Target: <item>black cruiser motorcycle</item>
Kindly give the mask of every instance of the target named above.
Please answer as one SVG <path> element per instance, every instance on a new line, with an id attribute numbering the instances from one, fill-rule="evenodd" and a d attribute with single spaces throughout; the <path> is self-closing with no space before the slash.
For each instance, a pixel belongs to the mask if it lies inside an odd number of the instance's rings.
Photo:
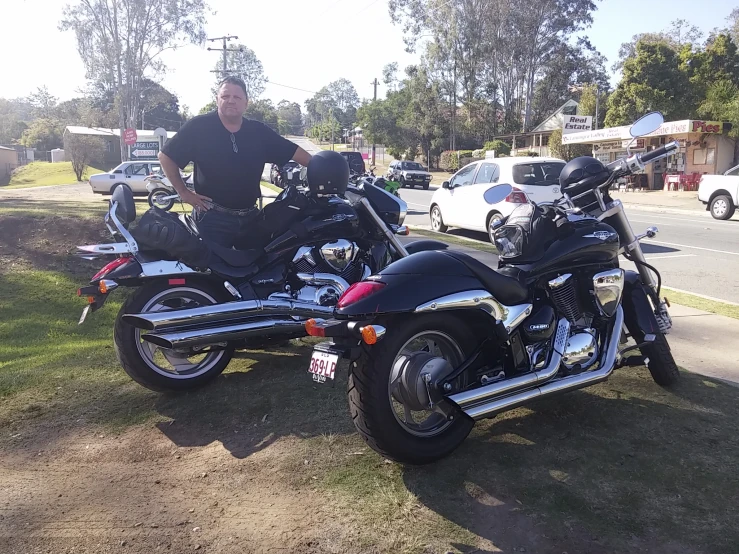
<path id="1" fill-rule="evenodd" d="M 119 186 L 112 196 L 105 223 L 119 243 L 78 246 L 80 255 L 91 260 L 111 254 L 115 258 L 92 277 L 90 285 L 79 289 L 77 294 L 89 299 L 79 322 L 103 306 L 112 291 L 120 287 L 136 287 L 119 311 L 114 327 L 114 342 L 118 359 L 129 376 L 145 387 L 158 391 L 195 389 L 223 372 L 236 349 L 258 347 L 306 335 L 305 321 L 330 316 L 340 295 L 351 285 L 414 251 L 447 247 L 442 242 L 426 240 L 404 247 L 397 236 L 409 233 L 402 225 L 407 210 L 404 201 L 371 184 L 347 188 L 349 170 L 346 160 L 338 153 L 325 151 L 315 155 L 308 168 L 309 190 L 305 194 L 290 184 L 254 218 L 254 236 L 239 251 L 207 243 L 198 236 L 196 221 L 187 216 L 152 208 L 141 217 L 134 229 L 127 228 L 136 218 L 135 204 L 129 190 Z"/>
<path id="2" fill-rule="evenodd" d="M 349 288 L 339 299 L 333 319 L 307 322 L 308 334 L 332 339 L 315 346 L 308 371 L 318 383 L 332 380 L 340 358 L 350 359 L 348 390 L 351 415 L 356 427 L 369 446 L 389 459 L 412 464 L 430 463 L 449 454 L 464 441 L 477 419 L 489 418 L 539 398 L 586 387 L 606 380 L 617 367 L 647 365 L 655 382 L 667 387 L 680 377 L 665 335 L 672 326 L 665 299 L 660 298 L 661 279 L 657 270 L 645 261 L 639 240 L 656 235 L 656 227 L 635 236 L 621 203 L 607 196 L 611 183 L 678 149 L 676 141 L 645 154 L 630 155 L 606 166 L 591 156 L 569 161 L 559 177 L 564 197 L 553 204 L 522 204 L 493 232 L 500 259 L 497 271 L 460 252 L 423 252 L 399 260 Z M 630 128 L 633 138 L 654 132 L 664 119 L 656 112 L 645 115 Z M 490 205 L 502 201 L 513 188 L 506 183 L 489 188 L 484 198 Z M 619 254 L 636 263 L 637 272 L 626 271 L 619 266 Z M 638 349 L 641 355 L 626 356 Z M 635 344 L 626 346 L 629 337 Z"/>

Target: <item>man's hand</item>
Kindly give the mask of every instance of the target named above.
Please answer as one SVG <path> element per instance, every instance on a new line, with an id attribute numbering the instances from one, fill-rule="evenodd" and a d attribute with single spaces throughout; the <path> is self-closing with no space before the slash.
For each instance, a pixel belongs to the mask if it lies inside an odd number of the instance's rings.
<path id="1" fill-rule="evenodd" d="M 183 202 L 187 203 L 198 209 L 203 211 L 207 211 L 210 209 L 209 202 L 212 202 L 212 199 L 208 197 L 194 192 L 187 189 L 179 194 Z"/>
<path id="2" fill-rule="evenodd" d="M 191 205 L 203 211 L 206 211 L 211 207 L 206 204 L 213 201 L 211 198 L 196 193 L 187 188 L 183 180 L 176 163 L 164 153 L 160 152 L 158 157 L 165 174 L 179 195 L 182 201 Z"/>

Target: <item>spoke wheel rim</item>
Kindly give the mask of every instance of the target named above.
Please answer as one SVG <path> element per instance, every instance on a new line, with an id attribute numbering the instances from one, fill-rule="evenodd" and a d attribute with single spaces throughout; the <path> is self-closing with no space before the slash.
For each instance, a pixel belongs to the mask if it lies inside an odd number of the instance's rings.
<path id="1" fill-rule="evenodd" d="M 436 330 L 427 330 L 416 334 L 412 337 L 401 347 L 392 363 L 393 370 L 390 374 L 388 381 L 388 394 L 393 414 L 396 420 L 406 432 L 418 437 L 427 438 L 435 436 L 445 431 L 453 422 L 437 412 L 430 410 L 414 411 L 398 400 L 399 396 L 397 389 L 400 379 L 400 375 L 395 375 L 395 368 L 400 366 L 405 358 L 416 352 L 427 352 L 444 358 L 456 367 L 464 361 L 464 355 L 460 346 L 454 339 L 444 332 Z"/>
<path id="2" fill-rule="evenodd" d="M 152 195 L 152 203 L 156 206 L 162 208 L 168 206 L 170 201 L 168 200 L 162 200 L 167 194 L 163 192 L 158 192 Z"/>
<path id="3" fill-rule="evenodd" d="M 202 375 L 211 369 L 221 360 L 225 353 L 221 350 L 186 353 L 182 353 L 159 347 L 142 339 L 143 330 L 135 328 L 135 340 L 138 352 L 142 359 L 153 371 L 170 379 L 193 379 Z M 187 287 L 181 287 L 160 292 L 149 300 L 139 313 L 164 311 L 172 309 L 177 303 L 180 308 L 191 308 L 218 303 L 215 299 L 203 291 Z"/>

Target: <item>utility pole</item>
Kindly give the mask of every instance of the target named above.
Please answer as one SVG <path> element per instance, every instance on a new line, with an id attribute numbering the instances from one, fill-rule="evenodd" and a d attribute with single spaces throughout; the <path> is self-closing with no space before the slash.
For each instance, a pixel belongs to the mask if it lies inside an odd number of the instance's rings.
<path id="1" fill-rule="evenodd" d="M 371 165 L 373 166 L 375 165 L 376 159 L 376 145 L 374 141 L 373 142 L 372 146 Z M 373 82 L 371 83 L 374 87 L 374 90 L 373 101 L 377 101 L 377 88 L 379 84 L 377 78 L 374 78 Z"/>
<path id="2" fill-rule="evenodd" d="M 213 42 L 215 41 L 222 40 L 223 42 L 223 48 L 214 48 L 208 47 L 207 50 L 210 51 L 223 51 L 223 70 L 213 70 L 210 72 L 218 73 L 222 73 L 224 77 L 228 75 L 227 58 L 227 52 L 232 51 L 243 51 L 243 47 L 236 49 L 229 49 L 227 46 L 227 42 L 233 39 L 238 39 L 238 36 L 222 36 L 224 37 L 210 38 L 206 40 Z"/>

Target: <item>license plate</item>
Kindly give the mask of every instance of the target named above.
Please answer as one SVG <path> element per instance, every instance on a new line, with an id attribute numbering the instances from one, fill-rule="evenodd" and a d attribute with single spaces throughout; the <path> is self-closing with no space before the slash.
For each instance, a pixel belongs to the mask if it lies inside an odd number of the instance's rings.
<path id="1" fill-rule="evenodd" d="M 321 351 L 314 350 L 312 356 L 308 370 L 313 376 L 313 380 L 320 383 L 325 382 L 327 378 L 333 380 L 335 375 L 335 370 L 339 359 L 339 355 Z"/>
<path id="2" fill-rule="evenodd" d="M 83 311 L 79 320 L 78 325 L 81 325 L 85 320 L 91 308 L 92 307 L 88 304 L 83 310 Z"/>

